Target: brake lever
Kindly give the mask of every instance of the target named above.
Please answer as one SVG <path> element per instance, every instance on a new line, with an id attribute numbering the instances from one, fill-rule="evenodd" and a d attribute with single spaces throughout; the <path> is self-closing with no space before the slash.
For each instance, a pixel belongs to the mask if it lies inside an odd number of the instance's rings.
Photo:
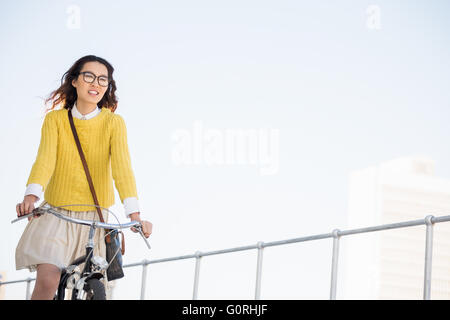
<path id="1" fill-rule="evenodd" d="M 26 218 L 29 218 L 31 216 L 39 216 L 46 212 L 40 208 L 35 208 L 31 213 L 24 215 L 23 215 L 18 218 L 11 221 L 11 224 L 17 222 Z"/>
<path id="2" fill-rule="evenodd" d="M 144 233 L 143 235 L 142 227 L 141 225 L 137 225 L 139 226 L 133 227 L 137 230 L 138 230 L 139 233 L 142 237 L 146 244 L 148 248 L 148 249 L 152 249 L 151 248 L 147 240 L 147 237 L 146 239 Z"/>

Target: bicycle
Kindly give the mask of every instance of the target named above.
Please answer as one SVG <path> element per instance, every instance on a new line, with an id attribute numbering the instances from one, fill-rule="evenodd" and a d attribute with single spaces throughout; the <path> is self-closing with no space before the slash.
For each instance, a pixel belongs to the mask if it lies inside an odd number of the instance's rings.
<path id="1" fill-rule="evenodd" d="M 86 255 L 77 258 L 62 270 L 59 284 L 54 300 L 64 300 L 66 289 L 72 290 L 71 300 L 106 300 L 106 294 L 104 284 L 100 281 L 105 275 L 101 272 L 106 272 L 109 265 L 105 258 L 93 255 L 94 242 L 93 240 L 96 227 L 97 228 L 116 230 L 124 228 L 135 228 L 143 238 L 148 248 L 151 249 L 149 244 L 143 233 L 140 221 L 134 221 L 122 224 L 114 224 L 68 217 L 53 209 L 48 203 L 43 206 L 36 208 L 30 213 L 10 222 L 13 223 L 32 216 L 40 216 L 44 214 L 49 213 L 63 220 L 73 223 L 90 226 L 88 241 L 86 245 Z M 84 262 L 83 270 L 78 266 Z M 115 258 L 120 249 L 119 247 L 113 258 Z M 86 205 L 90 207 L 96 205 Z M 110 212 L 115 216 L 112 212 L 107 209 Z"/>

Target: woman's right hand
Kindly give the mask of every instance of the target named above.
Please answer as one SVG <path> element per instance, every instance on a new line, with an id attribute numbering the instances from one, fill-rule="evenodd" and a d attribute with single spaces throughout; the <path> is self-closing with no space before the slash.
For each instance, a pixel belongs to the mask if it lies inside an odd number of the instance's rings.
<path id="1" fill-rule="evenodd" d="M 25 196 L 23 202 L 16 205 L 17 216 L 19 217 L 30 213 L 35 209 L 34 204 L 38 199 L 38 197 L 34 195 L 30 194 Z M 31 217 L 29 217 L 28 220 L 31 220 Z"/>

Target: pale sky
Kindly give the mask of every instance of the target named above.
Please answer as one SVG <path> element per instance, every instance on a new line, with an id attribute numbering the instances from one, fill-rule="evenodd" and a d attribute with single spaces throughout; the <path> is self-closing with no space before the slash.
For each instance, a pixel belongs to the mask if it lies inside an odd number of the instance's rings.
<path id="1" fill-rule="evenodd" d="M 5 120 L 0 128 L 0 142 L 2 147 L 0 191 L 5 211 L 0 217 L 0 271 L 6 272 L 8 281 L 36 275 L 15 270 L 14 251 L 26 223 L 9 224 L 15 217 L 15 205 L 23 199 L 27 179 L 36 156 L 45 106 L 41 100 L 59 85 L 62 74 L 81 56 L 92 54 L 105 58 L 114 66 L 119 104 L 117 111 L 125 120 L 142 215 L 154 225 L 150 252 L 136 234 L 126 231 L 127 251 L 123 262 L 129 263 L 228 248 L 329 232 L 336 228 L 345 229 L 347 221 L 348 181 L 350 172 L 401 156 L 421 154 L 431 157 L 436 163 L 436 175 L 450 180 L 449 124 L 450 80 L 450 5 L 448 1 L 194 1 L 4 1 L 0 5 L 0 108 Z M 331 239 L 264 249 L 261 299 L 328 298 L 331 268 Z M 253 299 L 256 274 L 256 250 L 230 254 L 204 257 L 200 269 L 199 299 Z M 149 266 L 147 299 L 191 299 L 195 260 L 184 260 Z M 126 277 L 118 283 L 115 297 L 125 299 L 139 299 L 141 268 L 125 269 Z M 235 143 L 225 144 L 227 133 L 235 134 L 241 131 L 257 133 L 250 144 L 241 148 Z M 25 284 L 7 286 L 5 298 L 22 299 L 25 295 Z M 235 147 L 244 160 L 217 164 L 212 151 L 231 157 Z M 125 221 L 117 191 L 113 210 Z M 181 157 L 198 156 L 197 163 L 176 162 L 181 151 Z M 253 162 L 244 157 L 248 151 Z M 264 174 L 264 166 L 272 169 Z"/>

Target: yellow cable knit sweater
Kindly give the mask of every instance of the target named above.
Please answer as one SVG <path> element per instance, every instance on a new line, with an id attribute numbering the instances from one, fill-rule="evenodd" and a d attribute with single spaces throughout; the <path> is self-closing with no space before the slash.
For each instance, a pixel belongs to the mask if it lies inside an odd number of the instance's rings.
<path id="1" fill-rule="evenodd" d="M 47 113 L 42 126 L 40 143 L 37 156 L 32 168 L 27 184 L 38 183 L 44 187 L 44 199 L 53 206 L 77 204 L 94 204 L 86 176 L 71 129 L 68 117 L 68 109 L 53 110 Z M 113 184 L 113 178 L 122 203 L 125 198 L 132 197 L 138 198 L 135 179 L 132 169 L 127 140 L 126 126 L 122 117 L 106 108 L 102 108 L 100 114 L 88 120 L 83 120 L 73 117 L 74 122 L 93 182 L 100 206 L 108 208 L 115 203 Z M 96 209 L 90 206 L 71 206 L 66 209 L 78 211 L 89 211 Z"/>

